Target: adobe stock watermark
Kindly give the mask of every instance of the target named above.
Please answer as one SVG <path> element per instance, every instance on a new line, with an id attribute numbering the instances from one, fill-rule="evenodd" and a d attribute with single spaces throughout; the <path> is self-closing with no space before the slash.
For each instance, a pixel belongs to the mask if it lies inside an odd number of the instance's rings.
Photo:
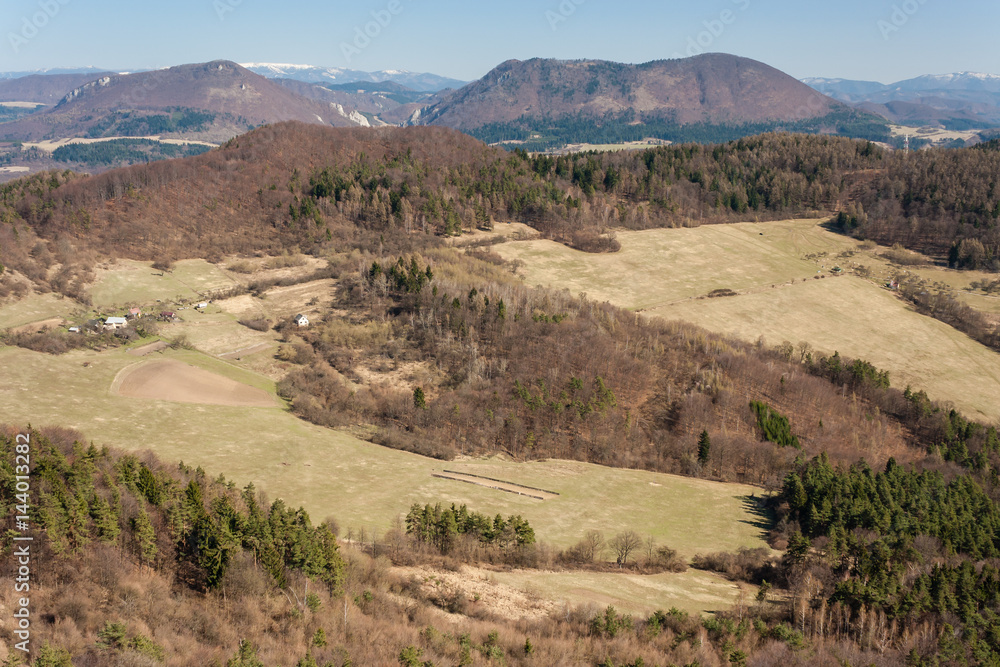
<path id="1" fill-rule="evenodd" d="M 897 32 L 910 21 L 910 19 L 918 13 L 922 6 L 926 4 L 928 0 L 906 0 L 900 4 L 893 4 L 892 11 L 888 19 L 880 19 L 876 24 L 883 37 L 884 40 L 888 41 L 893 33 Z"/>
<path id="2" fill-rule="evenodd" d="M 347 63 L 351 63 L 354 57 L 358 56 L 373 43 L 392 22 L 394 18 L 402 13 L 404 9 L 402 0 L 390 0 L 384 9 L 371 12 L 372 20 L 361 26 L 356 26 L 354 32 L 354 39 L 349 42 L 341 42 L 340 49 Z"/>
<path id="3" fill-rule="evenodd" d="M 557 31 L 560 24 L 565 23 L 570 17 L 576 13 L 578 7 L 584 4 L 588 0 L 563 0 L 555 10 L 546 10 L 545 17 L 553 32 Z"/>
<path id="4" fill-rule="evenodd" d="M 31 510 L 30 496 L 31 484 L 31 434 L 18 434 L 15 439 L 14 476 L 15 503 L 13 507 L 16 529 L 13 538 L 14 545 L 13 554 L 16 566 L 16 574 L 13 579 L 14 605 L 12 632 L 18 641 L 13 642 L 14 648 L 26 654 L 30 653 L 31 633 L 31 624 L 30 599 L 32 579 L 32 536 L 27 534 L 31 530 L 29 514 Z"/>
<path id="5" fill-rule="evenodd" d="M 40 0 L 37 4 L 39 11 L 35 12 L 30 16 L 23 16 L 20 31 L 16 32 L 12 31 L 8 33 L 8 39 L 15 54 L 32 39 L 59 14 L 64 6 L 68 5 L 71 0 Z"/>
<path id="6" fill-rule="evenodd" d="M 685 57 L 692 57 L 706 52 L 725 32 L 727 28 L 737 22 L 739 14 L 748 10 L 751 5 L 751 0 L 731 0 L 732 5 L 736 6 L 736 10 L 728 9 L 721 11 L 717 17 L 702 22 L 705 29 L 692 36 L 688 37 L 685 53 L 678 52 L 672 53 L 672 58 L 679 59 Z"/>
<path id="7" fill-rule="evenodd" d="M 234 12 L 243 2 L 243 0 L 213 0 L 213 7 L 218 17 L 220 22 L 224 21 L 227 14 Z"/>

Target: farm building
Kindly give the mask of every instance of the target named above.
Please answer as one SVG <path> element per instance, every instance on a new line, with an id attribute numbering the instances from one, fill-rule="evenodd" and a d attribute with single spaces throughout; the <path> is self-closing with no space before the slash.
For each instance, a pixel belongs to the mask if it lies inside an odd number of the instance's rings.
<path id="1" fill-rule="evenodd" d="M 177 317 L 175 311 L 164 311 L 160 313 L 160 319 L 166 321 L 172 321 Z"/>
<path id="2" fill-rule="evenodd" d="M 208 302 L 200 302 L 194 307 L 199 310 L 203 310 L 207 308 L 208 304 Z"/>
<path id="3" fill-rule="evenodd" d="M 129 309 L 127 316 L 129 319 L 141 317 L 142 313 L 141 314 L 141 309 L 137 307 L 134 307 Z"/>
<path id="4" fill-rule="evenodd" d="M 293 320 L 296 325 L 300 327 L 306 327 L 309 325 L 309 321 L 307 317 L 302 314 L 297 314 Z"/>
<path id="5" fill-rule="evenodd" d="M 126 318 L 122 317 L 108 317 L 104 323 L 104 330 L 114 330 L 127 328 L 128 322 Z"/>

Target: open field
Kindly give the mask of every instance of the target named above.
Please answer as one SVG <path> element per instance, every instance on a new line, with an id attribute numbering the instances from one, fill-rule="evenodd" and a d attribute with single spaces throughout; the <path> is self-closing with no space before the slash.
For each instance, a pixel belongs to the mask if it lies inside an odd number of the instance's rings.
<path id="1" fill-rule="evenodd" d="M 98 270 L 96 280 L 89 292 L 95 307 L 107 307 L 132 303 L 146 303 L 158 300 L 196 300 L 203 292 L 235 286 L 236 282 L 217 266 L 203 260 L 184 260 L 176 262 L 172 271 L 163 272 L 150 268 L 149 263 L 129 260 L 118 260 L 111 265 Z"/>
<path id="2" fill-rule="evenodd" d="M 690 614 L 712 613 L 732 606 L 740 592 L 737 585 L 705 572 L 691 569 L 683 573 L 668 573 L 655 575 L 613 574 L 585 571 L 493 570 L 463 565 L 459 572 L 424 567 L 396 567 L 397 572 L 421 581 L 421 588 L 429 595 L 445 595 L 453 591 L 462 591 L 472 608 L 483 607 L 505 618 L 541 619 L 560 609 L 563 601 L 593 606 L 595 615 L 611 604 L 620 612 L 645 616 L 658 609 L 665 609 L 664 600 L 671 600 L 670 605 Z M 747 597 L 752 600 L 756 587 L 744 584 Z"/>
<path id="3" fill-rule="evenodd" d="M 916 313 L 890 292 L 853 277 L 841 277 L 795 284 L 774 290 L 737 297 L 685 302 L 649 311 L 650 316 L 684 320 L 750 340 L 763 336 L 768 343 L 809 341 L 815 348 L 828 354 L 838 350 L 843 354 L 862 357 L 890 371 L 890 379 L 897 386 L 911 385 L 926 389 L 932 398 L 951 400 L 970 416 L 992 420 L 1000 419 L 1000 356 L 944 323 Z"/>
<path id="4" fill-rule="evenodd" d="M 749 290 L 812 277 L 820 267 L 801 257 L 805 254 L 849 250 L 857 243 L 830 233 L 827 239 L 811 232 L 818 220 L 772 223 L 749 223 L 618 233 L 623 249 L 611 254 L 587 254 L 551 241 L 537 240 L 498 245 L 493 249 L 507 259 L 519 259 L 525 263 L 522 272 L 528 285 L 542 284 L 558 289 L 567 288 L 574 293 L 586 292 L 591 299 L 611 302 L 630 309 L 643 310 L 690 298 L 703 296 L 716 289 Z"/>
<path id="5" fill-rule="evenodd" d="M 890 266 L 877 250 L 864 250 L 859 242 L 825 230 L 816 219 L 618 233 L 622 251 L 605 255 L 586 254 L 549 241 L 512 242 L 494 247 L 505 258 L 522 260 L 525 282 L 586 293 L 590 298 L 641 311 L 649 316 L 692 321 L 718 333 L 733 334 L 751 341 L 763 336 L 768 343 L 809 341 L 818 351 L 863 358 L 889 371 L 894 385 L 925 389 L 933 399 L 950 401 L 974 418 L 1000 420 L 1000 355 L 944 324 L 919 314 L 881 285 L 881 281 L 901 270 Z M 965 286 L 978 277 L 930 266 L 914 269 L 927 279 Z M 873 277 L 829 276 L 837 264 L 848 273 L 857 265 L 868 267 Z M 701 298 L 718 289 L 734 290 L 736 297 Z"/>
<path id="6" fill-rule="evenodd" d="M 541 540 L 560 547 L 570 546 L 589 529 L 599 529 L 609 536 L 626 527 L 674 548 L 685 558 L 701 552 L 763 546 L 764 525 L 751 498 L 758 489 L 639 471 L 606 468 L 577 462 L 553 461 L 519 464 L 498 460 L 466 460 L 447 463 L 376 446 L 339 431 L 329 430 L 301 421 L 274 403 L 274 407 L 240 407 L 124 397 L 111 390 L 115 377 L 138 360 L 122 349 L 104 352 L 76 351 L 58 357 L 5 347 L 0 352 L 6 378 L 0 390 L 5 422 L 61 425 L 79 429 L 95 442 L 134 451 L 152 449 L 168 466 L 177 461 L 204 468 L 213 477 L 221 473 L 241 486 L 251 481 L 270 495 L 305 507 L 317 521 L 332 515 L 345 527 L 385 530 L 414 503 L 455 502 L 486 513 L 520 514 L 531 522 Z M 274 394 L 273 381 L 198 352 L 165 350 L 146 357 L 194 366 Z M 570 589 L 562 573 L 533 573 L 529 585 L 566 595 L 574 602 L 601 599 L 623 581 L 617 574 L 593 575 L 603 584 L 591 592 L 582 582 Z M 545 501 L 431 476 L 445 468 L 559 492 L 560 496 Z M 690 575 L 664 575 L 665 583 L 650 584 L 643 598 L 652 608 L 689 605 L 685 598 Z M 735 590 L 731 584 L 711 575 L 697 575 L 715 580 L 712 586 Z"/>
<path id="7" fill-rule="evenodd" d="M 584 143 L 568 144 L 564 147 L 551 149 L 544 152 L 545 155 L 563 155 L 575 153 L 591 151 L 606 152 L 612 152 L 632 150 L 643 150 L 654 147 L 671 145 L 673 142 L 666 140 L 652 138 L 643 140 L 609 144 L 596 144 Z"/>
<path id="8" fill-rule="evenodd" d="M 502 460 L 468 460 L 444 462 L 373 445 L 345 433 L 313 426 L 279 407 L 236 407 L 123 397 L 111 389 L 121 370 L 137 363 L 136 357 L 119 350 L 100 353 L 77 351 L 56 357 L 14 348 L 2 348 L 0 358 L 10 377 L 0 391 L 5 408 L 4 419 L 15 423 L 60 424 L 78 429 L 97 442 L 131 450 L 152 449 L 165 461 L 185 461 L 244 483 L 252 481 L 290 502 L 301 503 L 318 518 L 335 514 L 342 524 L 387 529 L 398 514 L 405 513 L 413 502 L 461 502 L 481 511 L 524 514 L 545 540 L 563 547 L 573 543 L 589 528 L 613 532 L 625 525 L 666 541 L 686 556 L 708 549 L 760 546 L 760 527 L 747 499 L 757 488 L 565 461 L 553 461 L 516 464 Z M 165 350 L 146 358 L 180 362 L 274 393 L 272 381 L 198 352 Z M 496 478 L 560 493 L 558 497 L 545 501 L 431 476 L 445 469 Z"/>
<path id="9" fill-rule="evenodd" d="M 51 153 L 63 146 L 78 144 L 91 144 L 126 139 L 145 139 L 159 142 L 164 144 L 181 145 L 201 145 L 216 148 L 219 144 L 201 141 L 178 139 L 161 139 L 161 135 L 144 136 L 85 138 L 78 137 L 46 140 L 35 142 L 27 142 L 23 144 L 25 148 L 36 148 L 41 151 Z M 2 103 L 6 106 L 13 106 L 21 103 Z"/>
<path id="10" fill-rule="evenodd" d="M 271 407 L 275 400 L 265 391 L 173 359 L 137 363 L 122 370 L 113 382 L 113 390 L 123 397 L 150 399 L 198 404 L 243 407 Z"/>
<path id="11" fill-rule="evenodd" d="M 611 604 L 622 613 L 646 615 L 658 609 L 665 609 L 663 600 L 672 600 L 669 606 L 691 614 L 711 613 L 730 608 L 735 604 L 739 591 L 736 584 L 704 571 L 690 569 L 682 573 L 668 573 L 653 575 L 625 574 L 611 574 L 585 571 L 553 572 L 525 570 L 491 573 L 495 581 L 517 589 L 526 590 L 543 599 L 552 600 L 571 600 L 578 604 L 593 604 L 596 612 Z M 743 583 L 749 600 L 754 598 L 756 587 Z"/>
<path id="12" fill-rule="evenodd" d="M 977 138 L 981 130 L 972 130 L 960 131 L 928 126 L 921 127 L 897 125 L 890 125 L 890 129 L 892 136 L 897 137 L 908 135 L 912 138 L 926 139 L 935 144 L 956 139 L 968 140 Z"/>
<path id="13" fill-rule="evenodd" d="M 0 329 L 25 325 L 31 323 L 57 318 L 66 318 L 77 311 L 81 311 L 85 308 L 73 300 L 53 293 L 45 294 L 32 294 L 26 298 L 0 305 Z"/>

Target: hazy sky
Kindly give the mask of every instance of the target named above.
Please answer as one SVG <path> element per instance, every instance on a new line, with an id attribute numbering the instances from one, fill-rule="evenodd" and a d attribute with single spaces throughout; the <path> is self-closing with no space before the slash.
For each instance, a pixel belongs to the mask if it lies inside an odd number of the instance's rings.
<path id="1" fill-rule="evenodd" d="M 355 0 L 351 2 L 292 0 L 278 4 L 256 0 L 174 0 L 167 2 L 104 0 L 4 0 L 0 6 L 0 72 L 89 65 L 118 70 L 161 67 L 223 58 L 241 62 L 303 63 L 365 70 L 402 69 L 431 72 L 466 80 L 477 79 L 504 60 L 536 57 L 593 58 L 635 63 L 714 50 L 758 59 L 799 78 L 811 75 L 890 82 L 922 74 L 971 70 L 1000 74 L 1000 4 L 995 0 L 736 0 L 633 2 L 626 0 L 464 0 Z"/>

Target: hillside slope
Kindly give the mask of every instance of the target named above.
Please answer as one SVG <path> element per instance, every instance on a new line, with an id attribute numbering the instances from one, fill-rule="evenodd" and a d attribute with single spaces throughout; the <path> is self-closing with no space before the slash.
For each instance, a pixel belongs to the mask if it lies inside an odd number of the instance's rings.
<path id="1" fill-rule="evenodd" d="M 349 126 L 360 124 L 348 118 L 349 112 L 330 104 L 308 99 L 228 61 L 214 61 L 209 63 L 186 65 L 150 72 L 105 76 L 73 89 L 52 110 L 0 126 L 0 135 L 28 140 L 82 136 L 139 136 L 153 134 L 178 136 L 214 141 L 223 141 L 259 125 L 289 120 L 333 126 Z"/>
<path id="2" fill-rule="evenodd" d="M 32 102 L 49 105 L 55 105 L 73 90 L 97 79 L 107 76 L 115 76 L 109 72 L 74 74 L 32 75 L 11 79 L 0 79 L 0 102 Z"/>
<path id="3" fill-rule="evenodd" d="M 505 62 L 481 79 L 459 90 L 425 112 L 420 122 L 467 130 L 490 123 L 509 122 L 522 117 L 551 118 L 581 114 L 595 116 L 632 112 L 638 117 L 668 117 L 679 123 L 710 122 L 746 123 L 767 120 L 796 120 L 819 117 L 843 107 L 840 103 L 821 95 L 782 72 L 757 61 L 721 54 L 709 54 L 686 59 L 655 61 L 637 66 L 594 60 L 564 61 L 537 59 Z"/>

